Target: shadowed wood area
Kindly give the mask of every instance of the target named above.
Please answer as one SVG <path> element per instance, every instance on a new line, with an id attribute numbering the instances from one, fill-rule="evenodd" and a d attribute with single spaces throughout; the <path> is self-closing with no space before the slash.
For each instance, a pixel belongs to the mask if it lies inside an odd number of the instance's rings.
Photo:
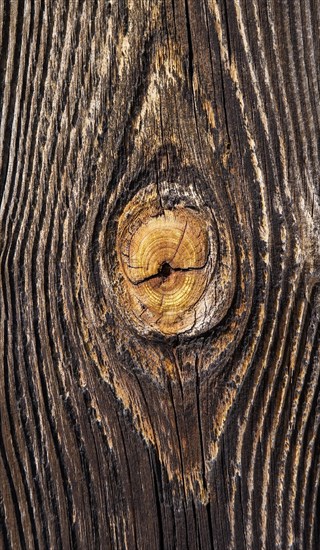
<path id="1" fill-rule="evenodd" d="M 0 5 L 0 267 L 1 434 L 0 439 L 0 549 L 71 549 L 308 550 L 320 548 L 320 328 L 320 152 L 320 2 L 316 0 L 1 0 Z"/>

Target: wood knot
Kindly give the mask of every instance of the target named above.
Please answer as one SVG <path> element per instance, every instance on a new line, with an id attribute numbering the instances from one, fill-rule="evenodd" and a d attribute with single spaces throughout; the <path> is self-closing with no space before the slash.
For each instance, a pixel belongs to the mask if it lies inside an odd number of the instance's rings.
<path id="1" fill-rule="evenodd" d="M 162 207 L 155 185 L 151 185 L 137 193 L 119 216 L 116 243 L 117 264 L 116 269 L 116 294 L 123 316 L 142 333 L 156 332 L 166 336 L 183 333 L 192 334 L 205 330 L 212 320 L 212 309 L 216 301 L 211 286 L 217 260 L 217 236 L 212 217 L 208 209 L 200 209 L 181 201 L 172 208 Z"/>
<path id="2" fill-rule="evenodd" d="M 207 267 L 209 251 L 208 234 L 205 222 L 200 214 L 183 207 L 155 212 L 150 204 L 141 204 L 133 214 L 134 206 L 131 202 L 127 207 L 131 214 L 128 218 L 124 212 L 127 223 L 119 224 L 119 236 L 117 249 L 120 261 L 120 267 L 125 280 L 130 301 L 127 306 L 132 308 L 138 317 L 145 319 L 148 324 L 164 334 L 172 334 L 189 329 L 195 317 L 190 314 L 193 307 L 203 294 L 207 280 Z"/>

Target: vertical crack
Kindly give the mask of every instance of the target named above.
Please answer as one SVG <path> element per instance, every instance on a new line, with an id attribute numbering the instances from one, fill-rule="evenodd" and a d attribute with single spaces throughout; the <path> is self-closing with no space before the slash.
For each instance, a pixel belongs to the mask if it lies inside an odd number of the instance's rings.
<path id="1" fill-rule="evenodd" d="M 187 220 L 184 227 L 182 234 L 177 246 L 176 250 L 173 257 L 171 258 L 170 263 L 174 260 L 177 254 L 181 244 L 185 235 L 186 229 L 188 224 Z"/>
<path id="2" fill-rule="evenodd" d="M 187 34 L 189 53 L 189 76 L 191 84 L 192 86 L 193 78 L 193 71 L 194 73 L 193 66 L 193 53 L 192 38 L 190 20 L 189 9 L 188 4 L 188 0 L 185 0 L 186 25 L 187 29 Z"/>

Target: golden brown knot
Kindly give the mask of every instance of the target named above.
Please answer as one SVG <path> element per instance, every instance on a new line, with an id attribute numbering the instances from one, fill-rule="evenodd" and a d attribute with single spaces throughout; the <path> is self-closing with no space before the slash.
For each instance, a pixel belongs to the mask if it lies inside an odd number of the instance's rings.
<path id="1" fill-rule="evenodd" d="M 134 324 L 149 330 L 159 332 L 165 336 L 190 331 L 204 319 L 207 306 L 204 298 L 207 286 L 215 264 L 217 252 L 215 235 L 208 214 L 187 207 L 181 204 L 171 209 L 162 209 L 155 186 L 150 186 L 146 190 L 139 192 L 126 207 L 119 219 L 116 245 L 118 261 L 121 309 Z"/>

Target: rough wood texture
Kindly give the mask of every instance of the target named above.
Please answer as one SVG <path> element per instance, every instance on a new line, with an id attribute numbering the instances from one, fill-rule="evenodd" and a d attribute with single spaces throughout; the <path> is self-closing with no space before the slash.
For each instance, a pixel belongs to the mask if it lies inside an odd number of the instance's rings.
<path id="1" fill-rule="evenodd" d="M 1 108 L 0 139 L 1 365 L 0 517 L 2 549 L 71 549 L 315 549 L 320 547 L 320 443 L 319 358 L 320 278 L 319 126 L 320 2 L 316 0 L 39 0 L 1 0 L 0 77 Z M 209 285 L 215 315 L 192 335 L 151 334 L 127 320 L 117 279 L 117 224 L 127 204 L 142 190 L 154 185 L 164 210 L 195 200 L 199 211 L 209 210 L 217 237 L 218 279 Z"/>

